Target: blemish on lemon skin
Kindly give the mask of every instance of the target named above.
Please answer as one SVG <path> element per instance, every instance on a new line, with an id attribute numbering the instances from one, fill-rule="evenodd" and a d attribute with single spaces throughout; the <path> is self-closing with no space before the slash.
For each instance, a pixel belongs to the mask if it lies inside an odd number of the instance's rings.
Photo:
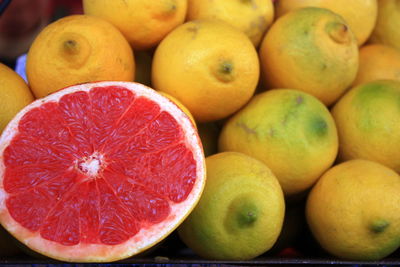
<path id="1" fill-rule="evenodd" d="M 275 137 L 276 133 L 276 130 L 275 129 L 271 127 L 268 131 L 268 135 L 271 137 Z"/>
<path id="2" fill-rule="evenodd" d="M 191 38 L 192 40 L 196 39 L 197 35 L 198 35 L 199 27 L 196 25 L 195 25 L 188 27 L 187 30 L 188 31 L 191 33 Z"/>
<path id="3" fill-rule="evenodd" d="M 387 221 L 382 219 L 377 219 L 379 220 L 376 220 L 370 224 L 370 230 L 375 233 L 381 233 L 391 224 Z"/>
<path id="4" fill-rule="evenodd" d="M 303 103 L 304 102 L 304 98 L 300 95 L 296 97 L 296 103 L 299 105 Z"/>
<path id="5" fill-rule="evenodd" d="M 239 122 L 235 124 L 237 125 L 236 126 L 243 129 L 247 134 L 256 135 L 257 135 L 257 132 L 253 129 L 249 127 L 248 126 L 248 125 L 243 122 Z"/>

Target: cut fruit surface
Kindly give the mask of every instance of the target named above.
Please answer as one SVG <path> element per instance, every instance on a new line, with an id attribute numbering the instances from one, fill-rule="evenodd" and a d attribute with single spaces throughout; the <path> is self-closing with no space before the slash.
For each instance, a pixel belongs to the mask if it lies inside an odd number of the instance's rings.
<path id="1" fill-rule="evenodd" d="M 66 261 L 114 261 L 134 255 L 154 245 L 173 231 L 195 206 L 203 190 L 205 179 L 204 155 L 195 127 L 185 113 L 169 100 L 143 85 L 127 82 L 96 82 L 69 87 L 31 103 L 10 122 L 0 138 L 0 223 L 15 237 L 33 250 L 50 257 Z"/>

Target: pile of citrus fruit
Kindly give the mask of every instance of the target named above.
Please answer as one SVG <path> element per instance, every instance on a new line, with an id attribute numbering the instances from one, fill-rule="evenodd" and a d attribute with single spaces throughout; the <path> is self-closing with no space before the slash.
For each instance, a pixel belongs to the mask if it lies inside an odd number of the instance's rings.
<path id="1" fill-rule="evenodd" d="M 8 248 L 11 239 L 29 251 L 62 261 L 81 262 L 111 262 L 131 257 L 149 250 L 175 233 L 183 245 L 199 257 L 212 260 L 251 260 L 257 257 L 281 255 L 289 247 L 305 257 L 304 231 L 308 233 L 315 246 L 328 255 L 347 260 L 381 260 L 396 251 L 400 244 L 400 0 L 230 0 L 169 0 L 157 1 L 135 0 L 82 0 L 84 14 L 66 16 L 48 25 L 38 34 L 27 53 L 26 82 L 11 69 L 0 63 L 0 247 Z M 1 248 L 0 257 L 14 255 L 19 250 Z"/>

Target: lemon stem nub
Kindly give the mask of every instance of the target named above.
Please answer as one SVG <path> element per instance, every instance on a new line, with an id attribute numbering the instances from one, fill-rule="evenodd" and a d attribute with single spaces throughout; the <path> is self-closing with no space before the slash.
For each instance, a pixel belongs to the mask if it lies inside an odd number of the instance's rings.
<path id="1" fill-rule="evenodd" d="M 389 225 L 389 224 L 390 223 L 385 220 L 379 219 L 380 220 L 376 220 L 371 224 L 370 229 L 375 233 L 380 233 L 384 231 Z"/>
<path id="2" fill-rule="evenodd" d="M 247 226 L 252 224 L 253 223 L 257 220 L 257 213 L 253 210 L 245 210 L 245 211 L 240 213 L 239 216 L 238 220 L 240 225 L 243 226 Z"/>
<path id="3" fill-rule="evenodd" d="M 231 63 L 225 62 L 221 64 L 221 72 L 225 74 L 230 74 L 232 71 L 233 67 Z"/>
<path id="4" fill-rule="evenodd" d="M 79 51 L 77 42 L 74 40 L 68 40 L 63 43 L 65 51 L 68 53 L 73 54 L 77 54 Z"/>
<path id="5" fill-rule="evenodd" d="M 219 80 L 223 82 L 232 82 L 230 81 L 234 80 L 233 69 L 234 68 L 233 64 L 229 61 L 221 61 L 223 62 L 218 62 L 217 66 L 214 67 L 212 71 L 213 71 L 214 76 Z"/>
<path id="6" fill-rule="evenodd" d="M 341 44 L 344 43 L 348 43 L 350 40 L 351 32 L 350 34 L 348 26 L 340 22 L 332 22 L 327 24 L 327 32 L 333 41 L 334 41 Z"/>

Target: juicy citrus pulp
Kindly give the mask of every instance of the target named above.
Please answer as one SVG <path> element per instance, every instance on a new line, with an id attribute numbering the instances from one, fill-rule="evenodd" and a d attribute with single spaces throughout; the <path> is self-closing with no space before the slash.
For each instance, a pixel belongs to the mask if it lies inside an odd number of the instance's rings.
<path id="1" fill-rule="evenodd" d="M 196 203 L 204 185 L 204 158 L 198 136 L 191 121 L 177 106 L 154 91 L 139 84 L 124 82 L 102 82 L 73 86 L 40 100 L 35 101 L 20 112 L 7 127 L 0 140 L 0 223 L 17 238 L 33 250 L 54 258 L 69 261 L 111 261 L 134 255 L 159 241 L 173 230 L 188 214 Z"/>

